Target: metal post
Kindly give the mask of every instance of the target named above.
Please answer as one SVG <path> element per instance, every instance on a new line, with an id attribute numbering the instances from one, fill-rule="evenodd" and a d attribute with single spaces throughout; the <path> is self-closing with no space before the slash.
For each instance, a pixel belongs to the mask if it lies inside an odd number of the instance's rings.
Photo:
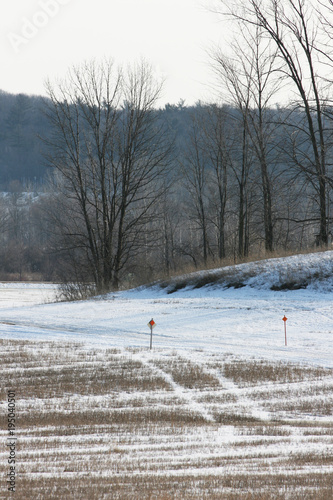
<path id="1" fill-rule="evenodd" d="M 150 329 L 151 334 L 150 337 L 150 349 L 152 349 L 152 338 L 153 328 L 155 327 L 155 323 L 153 319 L 153 317 L 148 324 L 148 325 Z"/>
<path id="2" fill-rule="evenodd" d="M 287 337 L 286 326 L 287 318 L 284 314 L 284 317 L 282 318 L 284 322 L 285 338 L 285 346 L 287 346 Z"/>
<path id="3" fill-rule="evenodd" d="M 287 340 L 286 325 L 286 321 L 284 322 L 285 336 L 285 346 L 287 346 Z"/>

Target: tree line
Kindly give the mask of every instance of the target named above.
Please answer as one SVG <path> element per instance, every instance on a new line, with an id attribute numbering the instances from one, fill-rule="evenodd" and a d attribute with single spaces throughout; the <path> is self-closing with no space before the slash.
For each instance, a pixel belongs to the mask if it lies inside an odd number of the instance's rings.
<path id="1" fill-rule="evenodd" d="M 236 37 L 227 47 L 210 52 L 211 64 L 215 74 L 215 86 L 218 97 L 211 103 L 199 103 L 188 108 L 183 101 L 158 108 L 162 84 L 155 79 L 153 70 L 145 61 L 125 70 L 109 60 L 88 62 L 71 69 L 66 80 L 59 84 L 47 84 L 48 99 L 33 98 L 36 133 L 30 144 L 42 173 L 42 194 L 32 199 L 21 193 L 8 172 L 1 169 L 1 182 L 9 190 L 1 201 L 2 253 L 15 255 L 11 248 L 21 249 L 21 268 L 37 269 L 67 284 L 99 292 L 151 280 L 160 275 L 180 272 L 186 267 L 218 266 L 231 259 L 237 261 L 255 255 L 269 255 L 276 251 L 298 251 L 316 246 L 327 247 L 331 242 L 332 135 L 331 60 L 331 7 L 329 1 L 311 2 L 307 0 L 251 0 L 245 4 L 220 1 L 221 15 L 234 23 Z M 21 164 L 17 155 L 24 150 L 24 133 L 30 133 L 29 97 L 16 96 L 24 117 L 9 120 L 11 105 L 0 126 L 0 134 L 6 122 L 7 136 L 1 135 L 1 165 L 13 158 L 15 165 L 28 166 L 23 152 Z M 29 254 L 40 255 L 39 264 L 31 265 Z M 5 273 L 9 260 L 4 255 L 0 269 Z M 14 139 L 9 143 L 10 127 L 14 127 Z M 30 245 L 38 246 L 38 252 L 30 251 Z M 20 216 L 29 222 L 18 225 Z"/>

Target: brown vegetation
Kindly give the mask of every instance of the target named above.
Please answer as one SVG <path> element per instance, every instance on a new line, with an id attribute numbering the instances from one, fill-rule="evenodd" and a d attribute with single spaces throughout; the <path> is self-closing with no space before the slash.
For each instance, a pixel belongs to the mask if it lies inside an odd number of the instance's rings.
<path id="1" fill-rule="evenodd" d="M 234 359 L 218 354 L 195 353 L 195 359 L 175 351 L 162 353 L 140 349 L 122 350 L 89 350 L 78 344 L 41 343 L 1 340 L 1 357 L 0 380 L 2 415 L 6 413 L 7 390 L 15 391 L 16 407 L 17 465 L 16 498 L 37 499 L 144 499 L 169 500 L 173 499 L 278 500 L 326 500 L 332 497 L 332 471 L 333 465 L 332 442 L 332 370 L 282 363 Z M 6 457 L 5 445 L 8 431 L 2 426 L 0 440 L 0 452 Z M 0 498 L 7 498 L 6 486 L 2 480 Z"/>

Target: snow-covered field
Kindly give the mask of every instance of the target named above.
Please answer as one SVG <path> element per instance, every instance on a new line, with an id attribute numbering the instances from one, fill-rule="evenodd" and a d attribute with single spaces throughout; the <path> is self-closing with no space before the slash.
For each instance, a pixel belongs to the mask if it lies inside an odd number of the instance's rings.
<path id="1" fill-rule="evenodd" d="M 19 282 L 7 283 L 0 282 L 0 309 L 7 308 L 20 307 L 30 305 L 40 304 L 55 300 L 56 294 L 57 286 L 52 284 L 38 283 L 25 283 Z"/>
<path id="2" fill-rule="evenodd" d="M 263 498 L 333 499 L 333 299 L 332 252 L 327 253 L 269 261 L 237 267 L 237 280 L 242 282 L 242 288 L 236 289 L 218 284 L 197 288 L 183 286 L 173 293 L 165 286 L 144 287 L 78 303 L 47 303 L 55 298 L 54 286 L 41 285 L 0 284 L 0 314 L 2 414 L 6 414 L 6 389 L 17 393 L 17 435 L 19 446 L 17 488 L 24 486 L 33 498 L 113 498 L 200 499 Z M 271 291 L 285 276 L 308 284 L 300 290 Z M 7 452 L 4 446 L 8 431 L 1 429 L 1 459 L 6 461 Z M 156 324 L 153 334 L 153 349 L 149 350 L 150 332 L 147 323 L 153 318 Z M 287 342 L 285 346 L 284 314 L 287 318 Z"/>
<path id="3" fill-rule="evenodd" d="M 157 324 L 153 332 L 153 346 L 158 349 L 175 349 L 188 352 L 200 349 L 206 352 L 232 353 L 241 356 L 298 362 L 305 362 L 333 368 L 333 252 L 306 255 L 237 266 L 238 280 L 248 276 L 248 285 L 240 289 L 222 288 L 218 285 L 199 288 L 183 288 L 172 294 L 168 293 L 168 289 L 154 286 L 109 295 L 95 300 L 73 303 L 44 303 L 55 299 L 55 290 L 52 285 L 0 284 L 0 307 L 1 337 L 34 340 L 80 341 L 88 345 L 104 347 L 149 347 L 150 330 L 147 324 L 152 317 Z M 325 276 L 323 281 L 314 280 L 307 289 L 287 291 L 271 291 L 271 286 L 284 275 L 290 275 L 292 279 L 301 281 L 310 274 Z M 284 317 L 286 315 L 287 347 L 285 346 Z M 253 277 L 253 271 L 258 274 Z"/>

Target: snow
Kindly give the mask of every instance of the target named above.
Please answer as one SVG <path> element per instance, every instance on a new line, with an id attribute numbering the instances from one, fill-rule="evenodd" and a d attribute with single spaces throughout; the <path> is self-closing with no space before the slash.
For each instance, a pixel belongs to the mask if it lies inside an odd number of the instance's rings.
<path id="1" fill-rule="evenodd" d="M 21 307 L 26 305 L 30 305 L 47 302 L 55 300 L 56 294 L 57 286 L 53 284 L 39 283 L 27 283 L 17 282 L 9 283 L 0 282 L 0 309 L 4 308 Z"/>
<path id="2" fill-rule="evenodd" d="M 153 348 L 161 350 L 175 350 L 194 353 L 198 351 L 228 353 L 239 356 L 308 363 L 333 368 L 333 320 L 332 299 L 333 279 L 330 273 L 333 260 L 333 251 L 305 256 L 303 255 L 236 266 L 241 280 L 250 276 L 244 287 L 239 289 L 227 288 L 216 284 L 196 289 L 187 287 L 168 295 L 168 289 L 155 285 L 112 294 L 92 300 L 68 303 L 44 303 L 55 299 L 55 286 L 42 284 L 0 284 L 0 311 L 1 337 L 34 340 L 80 341 L 89 346 L 99 347 L 136 348 L 149 347 L 150 330 L 147 324 L 152 317 L 157 324 L 153 332 Z M 287 291 L 271 291 L 271 286 L 286 275 L 301 280 L 306 276 L 322 276 L 322 281 L 313 279 L 306 289 Z M 282 319 L 285 314 L 288 319 L 286 323 L 287 333 L 287 346 L 285 346 L 284 323 Z"/>

